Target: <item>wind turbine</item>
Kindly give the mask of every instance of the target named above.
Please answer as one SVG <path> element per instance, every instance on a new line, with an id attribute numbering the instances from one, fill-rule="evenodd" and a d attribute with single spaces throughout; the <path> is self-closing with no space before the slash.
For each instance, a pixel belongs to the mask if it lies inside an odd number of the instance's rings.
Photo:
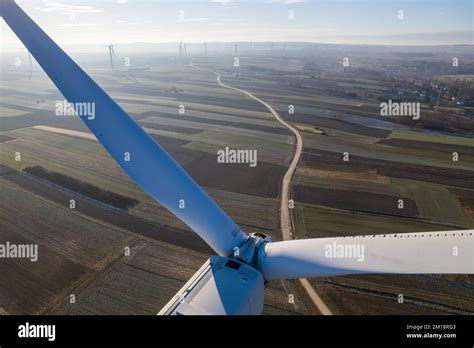
<path id="1" fill-rule="evenodd" d="M 206 56 L 207 54 L 207 44 L 208 43 L 204 42 L 204 52 Z"/>
<path id="2" fill-rule="evenodd" d="M 436 108 L 438 108 L 441 95 L 443 88 L 440 84 L 439 86 L 439 91 L 436 104 Z"/>
<path id="3" fill-rule="evenodd" d="M 184 43 L 184 56 L 186 57 L 187 56 L 186 43 Z"/>
<path id="4" fill-rule="evenodd" d="M 182 40 L 178 46 L 179 48 L 179 56 L 181 60 L 182 57 L 183 45 Z"/>
<path id="5" fill-rule="evenodd" d="M 112 44 L 105 46 L 109 48 L 109 53 L 110 59 L 111 69 L 114 70 L 114 66 L 113 59 L 116 55 L 115 50 L 114 52 L 114 47 L 113 43 L 110 43 Z"/>
<path id="6" fill-rule="evenodd" d="M 32 79 L 33 67 L 32 58 L 30 52 L 28 51 L 29 67 L 29 75 L 28 80 L 31 80 Z"/>
<path id="7" fill-rule="evenodd" d="M 270 280 L 356 274 L 384 273 L 405 274 L 474 274 L 473 251 L 474 243 L 473 230 L 327 238 L 297 240 L 274 242 L 266 235 L 259 233 L 246 234 L 236 224 L 155 140 L 109 96 L 58 46 L 43 32 L 13 0 L 0 2 L 0 11 L 2 16 L 67 100 L 72 103 L 81 102 L 95 103 L 98 118 L 90 119 L 85 115 L 78 115 L 116 161 L 141 188 L 186 224 L 208 243 L 218 256 L 211 256 L 196 273 L 162 310 L 159 314 L 260 314 L 263 308 L 265 287 Z M 333 247 L 351 250 L 355 246 L 365 246 L 364 258 L 339 257 L 336 249 L 329 253 Z M 129 162 L 123 157 L 128 152 Z"/>
<path id="8" fill-rule="evenodd" d="M 238 44 L 234 44 L 235 57 L 236 55 L 237 57 L 237 50 L 239 46 Z"/>

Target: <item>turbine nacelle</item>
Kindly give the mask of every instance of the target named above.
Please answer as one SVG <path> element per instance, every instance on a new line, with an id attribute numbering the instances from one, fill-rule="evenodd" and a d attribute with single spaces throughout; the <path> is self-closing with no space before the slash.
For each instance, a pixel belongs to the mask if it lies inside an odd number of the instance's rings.
<path id="1" fill-rule="evenodd" d="M 262 274 L 252 266 L 231 257 L 211 256 L 206 262 L 157 315 L 260 315 L 263 309 L 265 284 Z"/>
<path id="2" fill-rule="evenodd" d="M 263 309 L 265 288 L 268 284 L 263 275 L 255 266 L 264 244 L 271 243 L 271 238 L 262 233 L 252 233 L 243 241 L 239 247 L 235 247 L 232 255 L 228 257 L 218 256 L 211 256 L 205 263 L 164 307 L 158 314 L 163 315 L 209 315 L 213 314 L 230 315 L 260 315 Z M 209 297 L 216 300 L 209 302 Z"/>

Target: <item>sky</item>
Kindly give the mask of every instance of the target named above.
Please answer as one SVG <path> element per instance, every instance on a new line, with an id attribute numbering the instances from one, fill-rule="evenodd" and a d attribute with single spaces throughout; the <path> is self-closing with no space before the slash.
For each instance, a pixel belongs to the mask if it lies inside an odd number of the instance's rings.
<path id="1" fill-rule="evenodd" d="M 473 44 L 473 0 L 307 0 L 259 0 L 248 1 L 226 0 L 198 1 L 118 0 L 73 0 L 67 1 L 17 0 L 18 4 L 59 44 L 78 45 L 95 45 L 109 43 L 132 43 L 136 42 L 155 43 L 184 41 L 189 42 L 227 42 L 260 41 L 288 42 L 292 41 L 330 43 L 406 45 Z M 22 46 L 4 22 L 0 20 L 1 37 L 4 47 Z"/>

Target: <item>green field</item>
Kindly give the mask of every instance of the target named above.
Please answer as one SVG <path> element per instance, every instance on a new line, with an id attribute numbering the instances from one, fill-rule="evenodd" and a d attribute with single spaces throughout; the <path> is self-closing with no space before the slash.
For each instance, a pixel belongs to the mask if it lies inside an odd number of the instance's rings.
<path id="1" fill-rule="evenodd" d="M 392 196 L 396 199 L 401 198 L 413 199 L 419 212 L 418 217 L 422 219 L 469 228 L 471 224 L 462 207 L 459 201 L 445 186 L 441 185 L 412 180 L 393 178 L 388 178 L 389 184 L 360 180 L 349 180 L 337 178 L 313 176 L 297 173 L 294 180 L 294 184 L 308 186 L 325 188 L 339 190 L 353 191 L 362 194 L 365 192 L 372 193 L 384 194 Z"/>
<path id="2" fill-rule="evenodd" d="M 424 219 L 452 224 L 468 228 L 472 227 L 470 222 L 464 211 L 459 201 L 445 186 L 406 179 L 392 178 L 391 180 L 393 185 L 399 187 L 402 192 L 404 192 L 404 196 L 413 197 L 416 203 L 419 212 L 419 216 Z"/>
<path id="3" fill-rule="evenodd" d="M 391 139 L 411 140 L 416 141 L 438 143 L 452 145 L 456 145 L 469 146 L 474 147 L 474 138 L 460 137 L 441 135 L 430 134 L 418 132 L 410 131 L 405 131 L 393 130 L 389 137 Z"/>

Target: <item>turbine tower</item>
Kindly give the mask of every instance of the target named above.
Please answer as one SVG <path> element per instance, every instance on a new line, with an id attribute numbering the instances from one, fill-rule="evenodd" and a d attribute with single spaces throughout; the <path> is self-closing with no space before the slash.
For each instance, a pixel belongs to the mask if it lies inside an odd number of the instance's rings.
<path id="1" fill-rule="evenodd" d="M 178 46 L 179 48 L 179 56 L 181 60 L 182 57 L 183 49 L 183 45 L 182 41 L 181 41 Z"/>
<path id="2" fill-rule="evenodd" d="M 115 51 L 114 50 L 114 46 L 112 42 L 111 44 L 106 46 L 109 50 L 109 54 L 110 60 L 111 70 L 114 70 L 114 62 L 113 60 L 116 55 Z"/>
<path id="3" fill-rule="evenodd" d="M 14 1 L 0 1 L 0 14 L 64 96 L 69 103 L 95 103 L 99 117 L 91 119 L 86 115 L 78 115 L 81 119 L 120 166 L 142 189 L 192 229 L 218 254 L 211 256 L 159 313 L 168 315 L 202 314 L 260 314 L 263 310 L 265 286 L 272 280 L 363 274 L 474 274 L 474 230 L 387 234 L 385 230 L 376 235 L 303 239 L 275 242 L 262 233 L 245 233 L 166 151 L 58 46 Z M 127 152 L 133 160 L 128 162 L 123 156 Z M 347 255 L 340 256 L 340 250 L 348 250 Z M 185 209 L 180 205 L 185 201 Z"/>
<path id="4" fill-rule="evenodd" d="M 441 95 L 443 87 L 440 85 L 439 86 L 439 91 L 436 104 L 436 108 L 438 108 Z"/>

